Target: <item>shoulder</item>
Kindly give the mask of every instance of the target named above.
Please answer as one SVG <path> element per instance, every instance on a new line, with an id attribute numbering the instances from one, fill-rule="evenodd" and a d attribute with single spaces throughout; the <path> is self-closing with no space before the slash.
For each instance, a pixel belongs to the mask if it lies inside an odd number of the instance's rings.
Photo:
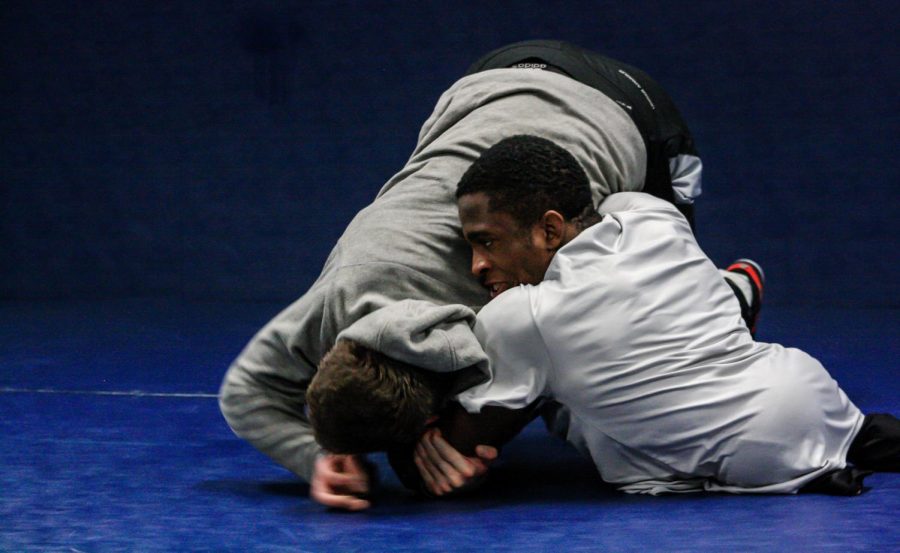
<path id="1" fill-rule="evenodd" d="M 599 206 L 598 211 L 603 217 L 605 221 L 615 221 L 622 229 L 623 236 L 626 240 L 630 237 L 639 242 L 655 238 L 668 239 L 693 237 L 693 232 L 688 221 L 680 211 L 671 203 L 645 193 L 637 192 L 624 192 L 611 195 Z"/>
<path id="2" fill-rule="evenodd" d="M 683 217 L 674 204 L 643 192 L 621 192 L 610 195 L 602 202 L 598 208 L 598 212 L 602 215 L 615 213 L 639 211 L 647 212 L 651 211 L 655 212 L 664 213 L 677 217 Z"/>
<path id="3" fill-rule="evenodd" d="M 523 285 L 510 289 L 502 293 L 481 309 L 476 318 L 475 331 L 480 341 L 495 339 L 502 337 L 504 339 L 514 339 L 524 337 L 531 333 L 534 328 L 534 321 L 532 309 L 532 295 L 538 288 L 534 286 Z"/>
<path id="4" fill-rule="evenodd" d="M 495 298 L 483 307 L 479 312 L 477 317 L 479 320 L 492 321 L 503 319 L 511 315 L 525 311 L 530 303 L 531 290 L 537 287 L 527 285 L 520 285 L 507 290 Z"/>

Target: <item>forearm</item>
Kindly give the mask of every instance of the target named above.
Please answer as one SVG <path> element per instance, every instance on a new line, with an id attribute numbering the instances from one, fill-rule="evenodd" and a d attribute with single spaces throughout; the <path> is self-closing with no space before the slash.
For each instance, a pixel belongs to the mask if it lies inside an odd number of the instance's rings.
<path id="1" fill-rule="evenodd" d="M 442 495 L 448 493 L 450 488 L 445 487 L 441 492 L 441 485 L 434 485 L 438 480 L 458 491 L 471 488 L 484 478 L 486 467 L 485 462 L 489 464 L 496 456 L 497 451 L 522 430 L 538 413 L 539 400 L 525 408 L 514 410 L 497 407 L 484 407 L 481 413 L 471 415 L 458 404 L 451 404 L 441 415 L 438 425 L 442 436 L 438 441 L 445 444 L 448 451 L 423 453 L 431 447 L 422 448 L 428 439 L 427 434 L 420 439 L 419 443 L 396 447 L 387 454 L 392 467 L 402 483 L 409 489 L 429 495 Z M 476 446 L 490 446 L 496 449 L 490 458 L 486 458 L 476 452 Z M 483 468 L 467 473 L 460 471 L 468 464 L 471 470 L 480 464 Z M 423 471 L 432 473 L 427 483 Z M 419 461 L 430 467 L 416 466 Z"/>
<path id="2" fill-rule="evenodd" d="M 460 405 L 456 403 L 451 404 L 441 418 L 438 424 L 444 437 L 457 451 L 467 456 L 473 456 L 477 445 L 488 445 L 499 449 L 513 438 L 532 420 L 537 416 L 540 399 L 525 408 L 514 410 L 500 407 L 488 406 L 483 407 L 480 413 L 469 413 Z"/>
<path id="3" fill-rule="evenodd" d="M 311 479 L 316 457 L 323 450 L 315 441 L 312 429 L 303 412 L 302 390 L 292 391 L 261 381 L 260 376 L 252 374 L 236 362 L 226 375 L 219 394 L 219 404 L 224 417 L 235 434 L 249 442 L 260 451 L 307 482 Z"/>
<path id="4" fill-rule="evenodd" d="M 388 460 L 391 467 L 402 484 L 407 488 L 413 491 L 426 495 L 430 495 L 423 479 L 414 461 L 414 455 L 416 444 L 412 443 L 394 447 L 387 452 Z"/>

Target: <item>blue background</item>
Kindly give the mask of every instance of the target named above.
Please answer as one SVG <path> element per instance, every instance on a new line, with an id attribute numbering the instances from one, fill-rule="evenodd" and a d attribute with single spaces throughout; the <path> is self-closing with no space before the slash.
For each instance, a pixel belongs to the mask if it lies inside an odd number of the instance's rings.
<path id="1" fill-rule="evenodd" d="M 311 1 L 80 2 L 7 0 L 0 9 L 0 299 L 159 297 L 289 301 L 305 291 L 347 222 L 403 164 L 436 100 L 483 52 L 526 38 L 561 38 L 643 68 L 671 93 L 693 130 L 705 162 L 705 193 L 697 207 L 700 243 L 720 266 L 741 255 L 758 258 L 769 274 L 768 302 L 781 305 L 898 306 L 898 120 L 899 20 L 894 2 L 705 1 L 693 2 L 355 2 Z"/>
<path id="2" fill-rule="evenodd" d="M 0 465 L 0 551 L 447 551 L 542 551 L 896 551 L 900 482 L 895 474 L 875 474 L 862 497 L 701 495 L 652 498 L 617 494 L 601 486 L 593 466 L 534 425 L 508 447 L 482 494 L 452 502 L 424 502 L 404 492 L 379 456 L 384 488 L 374 509 L 353 517 L 331 512 L 308 499 L 309 488 L 232 434 L 218 412 L 215 394 L 227 365 L 255 331 L 310 284 L 348 221 L 404 163 L 436 99 L 480 55 L 503 44 L 529 38 L 562 38 L 644 68 L 670 92 L 693 129 L 706 165 L 706 191 L 698 206 L 699 241 L 719 265 L 746 254 L 762 262 L 769 276 L 760 338 L 802 348 L 819 359 L 863 412 L 900 412 L 895 362 L 900 354 L 897 264 L 900 44 L 897 2 L 710 1 L 536 2 L 115 1 L 7 0 L 0 2 Z"/>

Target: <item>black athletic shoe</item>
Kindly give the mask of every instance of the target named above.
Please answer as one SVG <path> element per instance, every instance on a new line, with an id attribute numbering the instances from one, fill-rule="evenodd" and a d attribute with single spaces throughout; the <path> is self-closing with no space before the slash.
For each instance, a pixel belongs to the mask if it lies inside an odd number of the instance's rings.
<path id="1" fill-rule="evenodd" d="M 751 333 L 755 336 L 763 295 L 765 276 L 761 267 L 753 260 L 742 258 L 733 262 L 727 267 L 726 271 L 746 276 L 749 281 L 752 295 L 748 299 L 744 294 L 734 283 L 726 279 L 732 287 L 741 305 L 742 315 Z"/>

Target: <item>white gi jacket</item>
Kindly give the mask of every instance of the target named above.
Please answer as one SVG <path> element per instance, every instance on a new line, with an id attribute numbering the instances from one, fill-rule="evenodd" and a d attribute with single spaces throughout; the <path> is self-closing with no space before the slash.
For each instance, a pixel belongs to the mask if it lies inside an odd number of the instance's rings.
<path id="1" fill-rule="evenodd" d="M 715 267 L 699 248 L 686 220 L 671 204 L 642 193 L 613 194 L 599 207 L 604 220 L 584 231 L 557 252 L 541 284 L 507 290 L 480 311 L 474 330 L 490 360 L 490 380 L 461 394 L 458 399 L 471 413 L 488 404 L 522 409 L 540 396 L 556 399 L 572 411 L 568 439 L 593 458 L 603 478 L 627 492 L 646 493 L 704 490 L 738 492 L 791 493 L 823 473 L 844 467 L 847 450 L 862 423 L 863 416 L 816 359 L 798 350 L 754 341 L 742 321 L 739 304 Z"/>

